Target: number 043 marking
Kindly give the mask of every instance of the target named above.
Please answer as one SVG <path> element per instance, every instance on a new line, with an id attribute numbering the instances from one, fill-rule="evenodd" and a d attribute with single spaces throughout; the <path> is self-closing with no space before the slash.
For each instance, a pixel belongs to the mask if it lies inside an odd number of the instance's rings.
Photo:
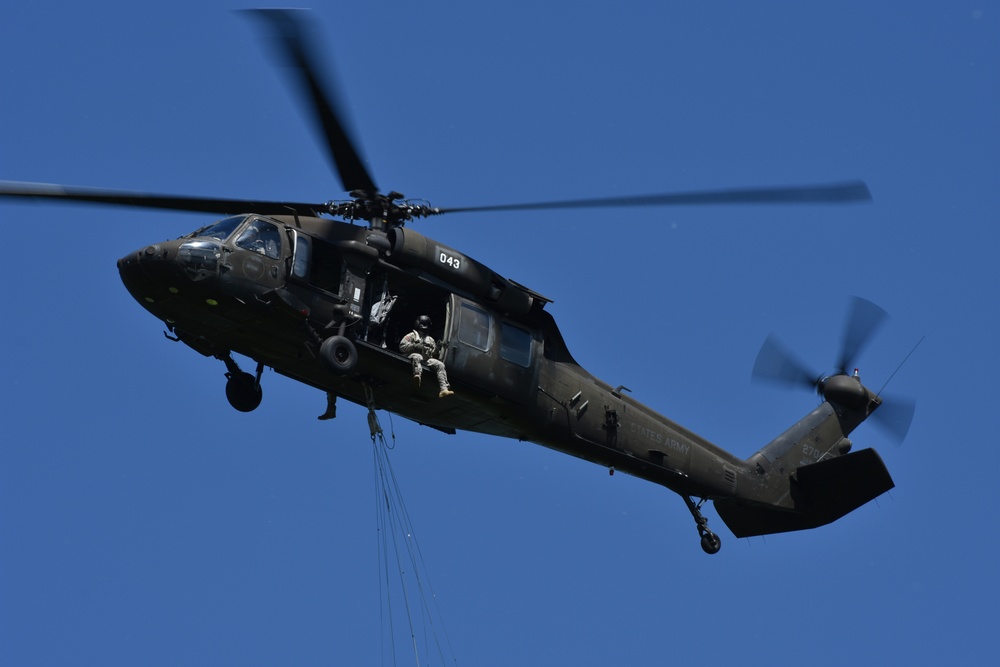
<path id="1" fill-rule="evenodd" d="M 461 267 L 461 258 L 449 254 L 445 252 L 439 252 L 439 262 L 455 270 L 459 270 Z"/>

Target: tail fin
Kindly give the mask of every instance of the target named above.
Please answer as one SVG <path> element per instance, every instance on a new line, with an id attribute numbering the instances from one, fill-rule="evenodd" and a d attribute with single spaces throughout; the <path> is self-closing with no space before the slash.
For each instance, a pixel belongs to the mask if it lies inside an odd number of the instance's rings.
<path id="1" fill-rule="evenodd" d="M 800 467 L 789 477 L 790 495 L 794 507 L 788 508 L 736 499 L 716 500 L 715 505 L 717 512 L 736 537 L 745 537 L 808 529 L 831 523 L 894 487 L 894 483 L 880 456 L 873 449 L 865 449 Z"/>

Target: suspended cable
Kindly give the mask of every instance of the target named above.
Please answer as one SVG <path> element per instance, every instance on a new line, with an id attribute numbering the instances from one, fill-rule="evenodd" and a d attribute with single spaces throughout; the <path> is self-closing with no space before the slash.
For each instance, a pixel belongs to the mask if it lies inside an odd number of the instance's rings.
<path id="1" fill-rule="evenodd" d="M 377 527 L 377 545 L 379 557 L 381 631 L 392 665 L 396 664 L 396 626 L 393 611 L 393 560 L 395 568 L 415 660 L 419 667 L 421 644 L 426 657 L 434 653 L 442 665 L 446 663 L 445 652 L 451 654 L 451 661 L 457 664 L 444 624 L 437 598 L 431 586 L 427 570 L 399 482 L 391 465 L 388 452 L 395 448 L 395 434 L 391 432 L 391 441 L 387 439 L 379 421 L 371 388 L 365 387 L 368 406 L 368 422 L 372 438 L 375 485 Z M 439 635 L 439 628 L 444 637 L 444 646 Z M 418 639 L 418 631 L 422 632 L 422 639 Z"/>

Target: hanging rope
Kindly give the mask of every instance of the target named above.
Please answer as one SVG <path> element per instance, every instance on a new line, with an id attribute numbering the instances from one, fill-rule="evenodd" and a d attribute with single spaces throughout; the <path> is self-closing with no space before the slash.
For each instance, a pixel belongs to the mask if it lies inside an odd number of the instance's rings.
<path id="1" fill-rule="evenodd" d="M 416 663 L 419 667 L 421 645 L 426 656 L 435 653 L 441 664 L 445 665 L 445 647 L 453 663 L 457 663 L 446 632 L 437 599 L 430 585 L 428 574 L 402 494 L 388 455 L 395 447 L 395 433 L 390 430 L 391 444 L 380 424 L 372 390 L 366 384 L 365 388 L 368 411 L 368 423 L 372 441 L 376 484 L 375 488 L 381 598 L 385 604 L 381 609 L 383 645 L 387 645 L 392 666 L 396 664 L 395 628 L 393 614 L 393 589 L 400 591 L 407 618 L 407 625 Z M 392 571 L 394 562 L 398 583 L 394 586 Z M 439 626 L 444 636 L 444 647 L 438 635 Z M 414 592 L 419 601 L 410 601 Z M 418 624 L 423 637 L 418 640 Z M 419 619 L 415 619 L 414 611 L 419 612 Z"/>

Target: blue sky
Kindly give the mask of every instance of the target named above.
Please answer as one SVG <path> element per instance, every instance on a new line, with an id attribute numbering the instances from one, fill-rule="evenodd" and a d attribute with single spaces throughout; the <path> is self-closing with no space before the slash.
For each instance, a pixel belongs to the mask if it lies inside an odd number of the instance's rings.
<path id="1" fill-rule="evenodd" d="M 859 361 L 866 383 L 879 388 L 922 335 L 926 340 L 891 381 L 889 392 L 918 399 L 917 414 L 903 448 L 866 423 L 852 436 L 856 444 L 879 449 L 897 488 L 830 527 L 739 541 L 708 511 L 724 542 L 721 554 L 704 556 L 682 500 L 665 489 L 525 443 L 467 434 L 447 436 L 394 417 L 393 462 L 450 642 L 445 661 L 462 665 L 846 664 L 987 664 L 996 621 L 998 524 L 992 465 L 998 421 L 991 406 L 998 374 L 1000 150 L 1000 2 L 836 3 L 520 2 L 332 3 L 314 13 L 377 184 L 448 206 L 865 179 L 875 203 L 837 207 L 719 207 L 461 215 L 417 223 L 419 230 L 554 299 L 550 307 L 575 357 L 591 372 L 721 446 L 747 457 L 815 406 L 816 397 L 749 383 L 756 352 L 772 330 L 818 369 L 833 364 L 849 295 L 864 295 L 893 316 Z M 0 662 L 13 665 L 388 664 L 374 506 L 375 471 L 364 409 L 345 404 L 335 422 L 318 422 L 323 395 L 272 373 L 265 374 L 263 406 L 244 416 L 225 402 L 223 365 L 163 339 L 161 325 L 133 302 L 117 279 L 117 257 L 211 222 L 205 215 L 1 202 L 6 242 L 0 389 Z M 181 1 L 163 4 L 39 2 L 4 5 L 0 21 L 0 178 L 212 196 L 319 201 L 343 196 L 307 123 L 237 3 Z M 397 663 L 407 665 L 409 645 L 397 638 Z"/>

